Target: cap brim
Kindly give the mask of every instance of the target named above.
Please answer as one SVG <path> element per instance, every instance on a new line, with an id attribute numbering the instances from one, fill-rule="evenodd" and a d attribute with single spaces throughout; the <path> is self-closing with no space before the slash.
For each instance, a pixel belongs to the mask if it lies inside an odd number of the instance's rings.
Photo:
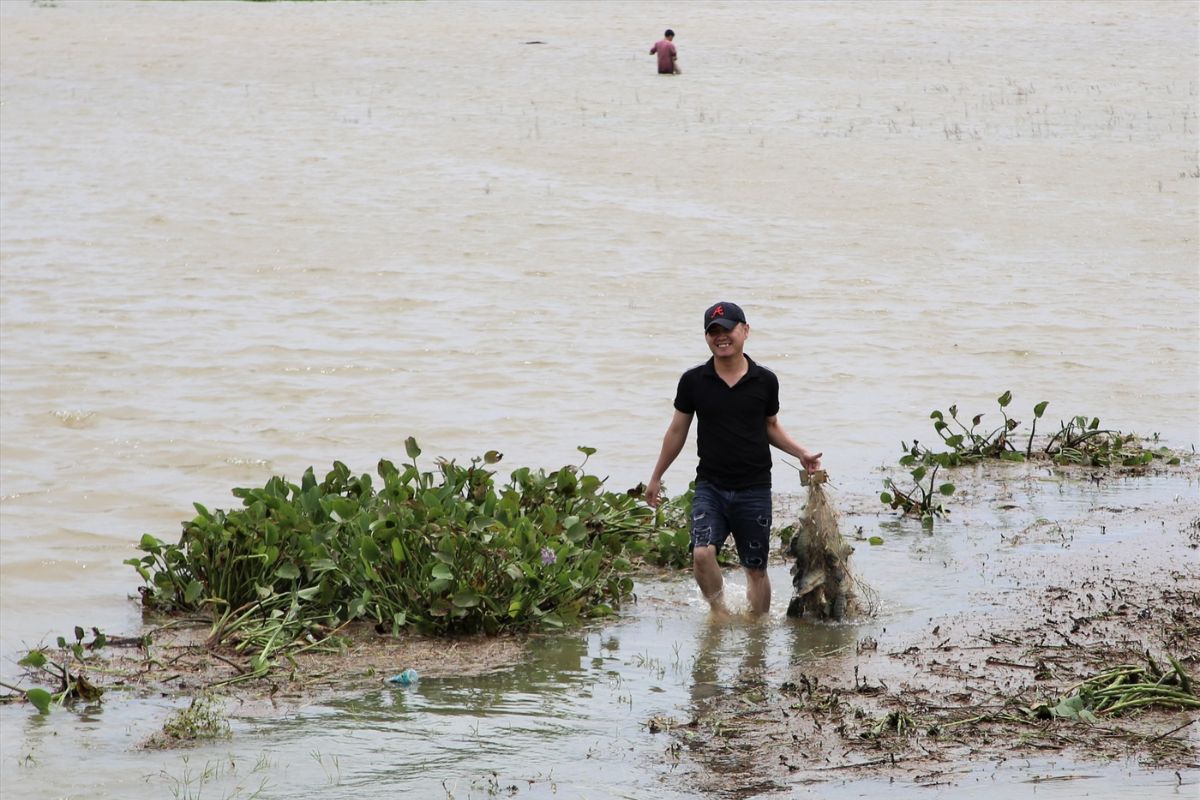
<path id="1" fill-rule="evenodd" d="M 728 330 L 732 330 L 739 323 L 736 321 L 723 318 L 718 318 L 712 320 L 705 328 L 706 333 L 713 325 L 718 325 Z"/>

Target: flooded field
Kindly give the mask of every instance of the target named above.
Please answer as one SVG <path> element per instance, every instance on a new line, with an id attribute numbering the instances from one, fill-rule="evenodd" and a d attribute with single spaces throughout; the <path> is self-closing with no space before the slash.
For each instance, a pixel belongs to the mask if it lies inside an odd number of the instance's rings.
<path id="1" fill-rule="evenodd" d="M 284 797 L 318 788 L 330 796 L 608 798 L 722 796 L 869 797 L 888 781 L 918 787 L 921 773 L 934 773 L 933 796 L 1023 797 L 1035 781 L 1040 797 L 1094 796 L 1095 782 L 1117 781 L 1126 790 L 1197 786 L 1200 772 L 1140 765 L 1138 758 L 1097 761 L 1078 755 L 1051 761 L 1006 747 L 938 768 L 824 771 L 863 760 L 802 740 L 784 746 L 803 770 L 794 776 L 733 737 L 716 746 L 693 743 L 682 727 L 732 708 L 736 720 L 761 686 L 776 686 L 816 673 L 869 682 L 929 681 L 916 673 L 905 678 L 904 665 L 872 662 L 861 643 L 876 642 L 880 652 L 932 646 L 958 624 L 980 636 L 1015 623 L 1040 625 L 1044 617 L 1032 606 L 1048 586 L 1078 584 L 1077 571 L 1095 579 L 1098 558 L 1118 560 L 1137 581 L 1200 590 L 1195 561 L 1200 511 L 1197 474 L 1072 483 L 1023 466 L 976 476 L 982 502 L 928 531 L 916 522 L 882 523 L 877 513 L 854 512 L 869 497 L 845 497 L 847 524 L 880 532 L 883 545 L 856 542 L 855 566 L 885 600 L 876 617 L 836 626 L 786 619 L 781 602 L 768 620 L 713 622 L 688 576 L 639 583 L 638 598 L 613 622 L 570 633 L 532 637 L 526 657 L 482 675 L 459 675 L 434 668 L 411 687 L 392 687 L 351 667 L 354 689 L 306 702 L 288 694 L 263 703 L 250 688 L 227 701 L 233 737 L 181 750 L 142 750 L 145 742 L 186 698 L 117 692 L 95 707 L 39 717 L 18 706 L 0 709 L 7 750 L 6 789 L 31 797 L 49 782 L 66 796 Z M 88 753 L 87 788 L 67 774 L 80 753 Z M 787 566 L 780 561 L 770 571 L 777 593 L 787 591 Z M 730 575 L 734 608 L 744 607 L 737 575 Z M 1020 512 L 996 510 L 1014 503 Z"/>
<path id="2" fill-rule="evenodd" d="M 765 765 L 651 726 L 650 720 L 726 714 L 752 672 L 776 691 L 800 663 L 851 676 L 865 637 L 886 649 L 921 641 L 932 619 L 1000 619 L 1027 587 L 1045 587 L 1031 560 L 1065 571 L 1146 561 L 1137 578 L 1178 570 L 1192 587 L 1198 570 L 1186 531 L 1198 514 L 1194 465 L 1162 476 L 1065 480 L 1042 471 L 963 478 L 950 520 L 929 531 L 884 512 L 875 495 L 903 440 L 932 437 L 928 412 L 951 405 L 994 415 L 997 395 L 1012 389 L 1017 417 L 1050 400 L 1040 431 L 1081 413 L 1187 452 L 1200 441 L 1200 306 L 1197 6 L 1188 2 L 1036 3 L 139 3 L 12 0 L 0 9 L 0 680 L 18 681 L 20 653 L 81 625 L 129 635 L 142 625 L 129 558 L 143 532 L 170 539 L 196 502 L 228 508 L 231 489 L 341 461 L 362 472 L 415 436 L 427 454 L 461 461 L 497 448 L 511 467 L 577 464 L 579 444 L 599 448 L 588 465 L 617 491 L 649 478 L 680 371 L 706 358 L 698 317 L 717 298 L 741 303 L 754 330 L 746 352 L 780 374 L 784 426 L 824 456 L 849 526 L 885 543 L 858 543 L 855 567 L 881 593 L 881 615 L 860 624 L 822 628 L 785 619 L 786 565 L 774 566 L 775 612 L 765 624 L 712 629 L 689 580 L 646 581 L 615 623 L 529 642 L 529 659 L 478 678 L 432 673 L 413 688 L 359 688 L 312 704 L 230 707 L 233 737 L 184 752 L 139 749 L 184 696 L 113 696 L 97 707 L 36 717 L 26 707 L 0 706 L 0 781 L 10 797 L 283 797 L 288 795 L 458 797 L 874 796 L 879 777 Z M 1125 793 L 1194 793 L 1196 771 L 1026 755 L 970 762 L 940 786 L 902 778 L 917 796 L 1004 796 L 1061 798 L 1115 786 Z M 646 51 L 668 25 L 676 30 L 683 76 L 659 78 Z M 695 469 L 690 444 L 665 480 L 678 493 Z M 794 505 L 799 481 L 780 459 L 774 489 Z"/>

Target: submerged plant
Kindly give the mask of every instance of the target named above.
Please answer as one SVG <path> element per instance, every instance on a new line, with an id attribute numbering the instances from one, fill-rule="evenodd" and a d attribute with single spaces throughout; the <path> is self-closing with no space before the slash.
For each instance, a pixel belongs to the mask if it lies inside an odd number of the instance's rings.
<path id="1" fill-rule="evenodd" d="M 204 694 L 193 698 L 188 707 L 176 709 L 165 722 L 162 728 L 163 735 L 174 741 L 193 741 L 227 737 L 230 733 L 230 726 L 225 716 L 224 709 L 220 702 L 212 696 Z"/>

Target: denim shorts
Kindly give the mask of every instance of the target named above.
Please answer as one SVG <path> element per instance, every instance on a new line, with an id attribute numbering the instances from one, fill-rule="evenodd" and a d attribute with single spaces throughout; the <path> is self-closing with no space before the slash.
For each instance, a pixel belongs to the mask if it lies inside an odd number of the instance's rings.
<path id="1" fill-rule="evenodd" d="M 747 569 L 766 570 L 770 549 L 770 536 L 772 521 L 771 487 L 757 487 L 739 490 L 721 489 L 702 479 L 697 479 L 695 486 L 692 508 L 691 547 L 714 545 L 718 555 L 728 536 L 732 533 L 741 564 Z"/>

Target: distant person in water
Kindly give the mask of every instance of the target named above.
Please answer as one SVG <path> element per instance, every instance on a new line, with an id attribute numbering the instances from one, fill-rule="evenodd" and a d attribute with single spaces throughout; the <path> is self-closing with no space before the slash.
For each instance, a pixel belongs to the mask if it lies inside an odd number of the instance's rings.
<path id="1" fill-rule="evenodd" d="M 675 35 L 672 29 L 667 29 L 664 33 L 664 38 L 653 45 L 649 52 L 652 55 L 657 55 L 657 70 L 659 74 L 680 74 L 680 70 L 677 64 L 677 51 L 673 41 Z"/>

